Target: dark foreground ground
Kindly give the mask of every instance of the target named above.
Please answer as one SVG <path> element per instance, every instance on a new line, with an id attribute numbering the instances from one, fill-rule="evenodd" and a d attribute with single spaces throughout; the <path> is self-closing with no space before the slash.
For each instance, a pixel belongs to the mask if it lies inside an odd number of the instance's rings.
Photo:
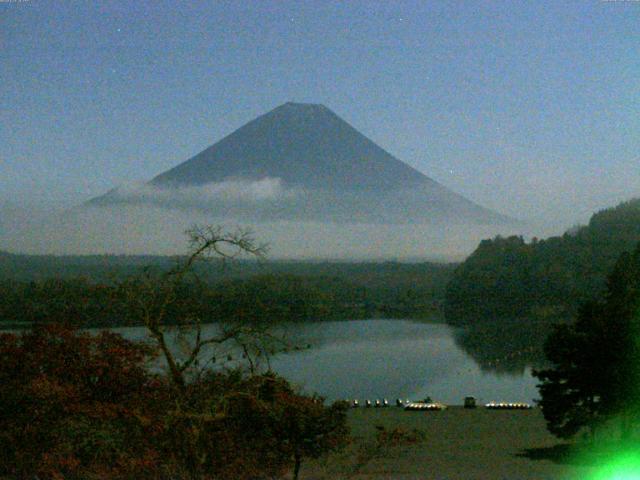
<path id="1" fill-rule="evenodd" d="M 558 440 L 546 431 L 544 419 L 539 409 L 523 411 L 495 411 L 482 408 L 469 411 L 457 406 L 440 412 L 406 412 L 398 408 L 391 407 L 384 409 L 351 409 L 349 417 L 354 443 L 343 453 L 335 455 L 324 461 L 303 465 L 300 476 L 304 479 L 357 479 L 361 480 L 402 479 L 466 480 L 485 479 L 513 480 L 524 479 L 544 480 L 549 479 L 588 480 L 593 468 L 578 464 L 562 455 L 563 449 Z M 376 440 L 376 435 L 383 427 L 388 432 L 396 428 L 407 434 L 407 441 L 385 443 L 382 447 Z M 414 429 L 419 431 L 418 439 L 410 438 Z"/>

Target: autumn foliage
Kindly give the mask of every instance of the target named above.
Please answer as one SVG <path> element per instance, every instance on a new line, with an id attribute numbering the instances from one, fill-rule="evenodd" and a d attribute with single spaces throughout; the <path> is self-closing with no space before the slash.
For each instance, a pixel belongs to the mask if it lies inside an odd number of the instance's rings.
<path id="1" fill-rule="evenodd" d="M 296 478 L 303 458 L 316 457 L 341 447 L 347 437 L 345 405 L 339 403 L 327 408 L 320 398 L 297 394 L 285 380 L 271 373 L 258 374 L 248 354 L 248 346 L 273 338 L 266 331 L 250 325 L 221 325 L 220 335 L 202 336 L 202 314 L 182 291 L 188 277 L 197 285 L 192 266 L 210 255 L 230 260 L 243 253 L 261 257 L 264 247 L 255 244 L 248 232 L 224 233 L 220 228 L 207 226 L 189 230 L 191 253 L 168 272 L 146 272 L 118 286 L 124 303 L 117 313 L 145 326 L 152 345 L 130 341 L 115 333 L 105 331 L 95 335 L 73 329 L 80 323 L 73 313 L 84 297 L 71 299 L 70 304 L 53 305 L 47 319 L 60 322 L 65 326 L 51 323 L 20 334 L 0 334 L 0 476 L 21 479 L 140 479 L 169 480 L 248 479 L 279 478 L 292 468 Z M 238 371 L 214 371 L 197 368 L 202 348 L 219 346 L 233 340 L 242 347 L 250 364 L 249 376 Z M 170 347 L 167 324 L 177 324 L 194 334 L 194 342 L 184 359 Z M 167 368 L 166 374 L 149 368 L 156 353 Z M 105 315 L 100 302 L 98 318 Z"/>
<path id="2" fill-rule="evenodd" d="M 64 327 L 54 325 L 35 329 L 22 335 L 3 334 L 0 338 L 0 472 L 20 478 L 75 478 L 91 474 L 113 478 L 145 470 L 157 460 L 158 452 L 145 439 L 156 435 L 159 415 L 153 400 L 162 381 L 146 372 L 145 364 L 152 352 L 147 346 L 130 343 L 114 333 L 104 332 L 96 336 L 78 333 Z"/>
<path id="3" fill-rule="evenodd" d="M 65 327 L 50 325 L 20 334 L 0 334 L 0 477 L 54 479 L 153 479 L 276 478 L 301 465 L 302 458 L 318 456 L 341 446 L 346 438 L 345 405 L 325 406 L 320 399 L 297 394 L 286 381 L 272 374 L 245 376 L 237 372 L 208 372 L 191 380 L 179 393 L 165 374 L 153 373 L 147 367 L 155 352 L 147 345 L 126 340 L 117 334 L 108 332 L 92 335 Z"/>

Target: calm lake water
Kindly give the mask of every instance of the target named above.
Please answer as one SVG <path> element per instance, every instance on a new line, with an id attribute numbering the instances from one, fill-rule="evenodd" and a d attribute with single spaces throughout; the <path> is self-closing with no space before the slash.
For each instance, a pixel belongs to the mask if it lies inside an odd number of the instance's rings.
<path id="1" fill-rule="evenodd" d="M 301 351 L 279 354 L 270 359 L 272 369 L 310 393 L 315 392 L 330 399 L 365 399 L 388 398 L 390 402 L 397 398 L 422 399 L 428 395 L 434 400 L 450 404 L 461 404 L 465 396 L 475 396 L 479 402 L 500 401 L 518 401 L 529 402 L 538 397 L 535 379 L 526 368 L 523 374 L 501 374 L 482 371 L 471 357 L 455 344 L 453 328 L 444 324 L 395 319 L 391 320 L 360 320 L 287 324 L 281 330 L 293 344 L 309 346 Z M 241 357 L 237 350 L 216 351 L 216 364 L 233 367 Z M 127 338 L 142 339 L 146 336 L 143 328 L 115 328 Z M 202 330 L 214 333 L 216 325 L 205 325 Z M 205 356 L 210 357 L 215 352 L 206 352 Z"/>

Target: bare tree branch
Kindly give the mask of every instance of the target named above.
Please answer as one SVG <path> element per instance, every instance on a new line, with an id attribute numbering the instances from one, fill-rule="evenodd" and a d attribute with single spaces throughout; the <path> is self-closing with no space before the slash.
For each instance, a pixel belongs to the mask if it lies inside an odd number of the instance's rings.
<path id="1" fill-rule="evenodd" d="M 247 340 L 253 336 L 266 338 L 264 332 L 241 326 L 224 330 L 220 335 L 203 338 L 201 320 L 198 316 L 180 319 L 180 324 L 195 328 L 195 343 L 190 347 L 185 360 L 179 361 L 169 347 L 165 334 L 165 326 L 169 309 L 177 301 L 178 289 L 188 275 L 195 277 L 196 281 L 201 281 L 194 270 L 195 263 L 212 258 L 217 258 L 223 261 L 232 260 L 244 255 L 262 259 L 268 251 L 267 245 L 257 243 L 250 230 L 241 229 L 231 232 L 224 231 L 220 226 L 195 225 L 185 232 L 188 237 L 189 247 L 189 254 L 179 259 L 174 267 L 163 274 L 154 274 L 147 268 L 140 277 L 125 286 L 127 302 L 131 310 L 130 314 L 136 315 L 144 324 L 157 345 L 165 360 L 173 382 L 178 389 L 183 390 L 186 385 L 185 373 L 195 365 L 204 347 L 211 345 L 220 345 L 231 340 L 235 339 L 239 345 L 252 343 Z"/>

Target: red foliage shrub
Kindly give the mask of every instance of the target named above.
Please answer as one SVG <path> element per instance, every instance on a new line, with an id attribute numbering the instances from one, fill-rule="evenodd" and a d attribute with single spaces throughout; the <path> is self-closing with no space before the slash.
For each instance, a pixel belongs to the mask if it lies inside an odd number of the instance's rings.
<path id="1" fill-rule="evenodd" d="M 179 390 L 166 376 L 151 374 L 146 367 L 154 352 L 147 346 L 126 340 L 114 333 L 104 332 L 94 336 L 64 327 L 49 325 L 19 334 L 0 334 L 0 476 L 22 479 L 83 479 L 278 478 L 292 468 L 297 472 L 304 457 L 316 457 L 340 446 L 346 436 L 345 406 L 326 407 L 320 399 L 296 394 L 285 380 L 273 375 L 245 377 L 237 373 L 208 373 L 190 381 Z"/>
<path id="2" fill-rule="evenodd" d="M 311 397 L 295 393 L 286 380 L 271 374 L 246 378 L 224 389 L 228 394 L 214 405 L 214 420 L 210 426 L 215 433 L 210 438 L 224 438 L 222 445 L 211 449 L 211 469 L 223 478 L 255 478 L 257 473 L 272 478 L 282 474 L 293 467 L 296 477 L 303 458 L 316 458 L 337 449 L 345 444 L 348 434 L 346 423 L 346 405 L 339 403 L 327 407 L 319 397 Z"/>
<path id="3" fill-rule="evenodd" d="M 0 474 L 21 478 L 73 478 L 92 475 L 107 478 L 130 477 L 137 472 L 152 472 L 159 455 L 148 438 L 159 433 L 158 423 L 161 418 L 158 397 L 165 395 L 162 381 L 150 375 L 144 366 L 153 353 L 147 346 L 130 342 L 115 333 L 103 332 L 95 336 L 51 324 L 19 335 L 0 334 Z"/>

